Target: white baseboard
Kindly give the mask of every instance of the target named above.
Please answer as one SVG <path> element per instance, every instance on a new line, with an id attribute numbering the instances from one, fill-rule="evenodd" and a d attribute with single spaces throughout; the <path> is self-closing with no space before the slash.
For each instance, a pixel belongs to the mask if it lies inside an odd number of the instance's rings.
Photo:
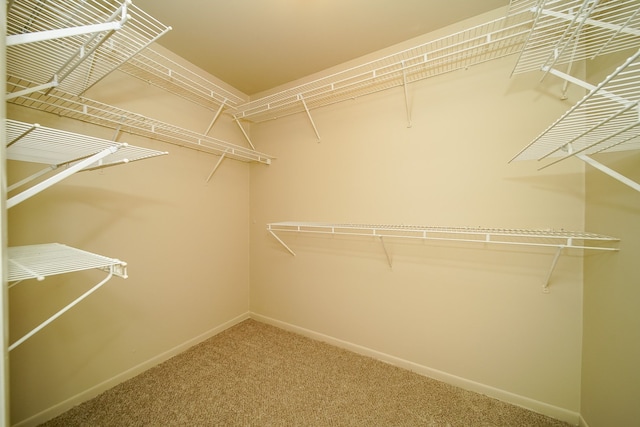
<path id="1" fill-rule="evenodd" d="M 131 368 L 88 389 L 51 407 L 13 425 L 13 427 L 30 427 L 39 425 L 65 412 L 83 402 L 93 398 L 105 391 L 161 363 L 197 344 L 241 322 L 250 318 L 250 313 L 247 312 L 216 327 L 177 346 Z"/>
<path id="2" fill-rule="evenodd" d="M 490 386 L 434 369 L 378 351 L 329 336 L 285 322 L 255 313 L 251 312 L 250 317 L 255 320 L 265 323 L 321 341 L 367 356 L 380 360 L 393 365 L 407 369 L 420 374 L 461 388 L 479 393 L 556 419 L 570 423 L 577 426 L 584 422 L 579 413 L 552 405 Z"/>

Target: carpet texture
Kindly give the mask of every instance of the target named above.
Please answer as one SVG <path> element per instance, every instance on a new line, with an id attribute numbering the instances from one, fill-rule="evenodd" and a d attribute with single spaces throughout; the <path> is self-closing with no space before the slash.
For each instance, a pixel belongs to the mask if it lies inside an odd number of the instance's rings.
<path id="1" fill-rule="evenodd" d="M 479 394 L 463 390 L 404 369 L 252 320 L 247 320 L 213 337 L 47 422 L 44 426 L 343 426 L 510 426 L 570 426 L 565 423 Z"/>

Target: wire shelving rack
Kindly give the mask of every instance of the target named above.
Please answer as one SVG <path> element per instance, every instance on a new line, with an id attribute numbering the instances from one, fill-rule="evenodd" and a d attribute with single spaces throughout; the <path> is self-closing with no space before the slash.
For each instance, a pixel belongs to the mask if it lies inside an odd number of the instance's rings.
<path id="1" fill-rule="evenodd" d="M 533 17 L 533 26 L 514 70 L 515 74 L 535 70 L 543 72 L 543 77 L 552 74 L 583 87 L 589 91 L 581 100 L 516 155 L 512 160 L 546 160 L 545 168 L 571 157 L 577 158 L 636 190 L 640 192 L 640 184 L 634 181 L 596 160 L 591 155 L 606 152 L 640 150 L 640 106 L 640 3 L 636 0 L 603 1 L 589 0 L 512 0 L 509 12 L 514 14 L 530 13 Z M 600 55 L 630 49 L 637 51 L 599 84 L 595 86 L 572 77 L 569 72 L 574 61 L 592 59 Z M 559 71 L 558 66 L 566 66 L 567 72 Z"/>
<path id="2" fill-rule="evenodd" d="M 505 229 L 474 227 L 449 227 L 435 226 L 393 225 L 305 222 L 288 221 L 267 224 L 267 231 L 291 254 L 295 256 L 294 252 L 277 233 L 289 233 L 320 234 L 338 236 L 369 237 L 379 239 L 382 244 L 390 268 L 393 262 L 385 245 L 385 239 L 409 239 L 427 241 L 445 241 L 471 243 L 487 245 L 503 245 L 556 248 L 556 252 L 550 269 L 544 281 L 543 290 L 548 293 L 548 286 L 551 275 L 563 250 L 568 249 L 573 249 L 603 251 L 618 251 L 610 245 L 620 240 L 617 238 L 588 232 L 559 230 L 511 229 Z"/>

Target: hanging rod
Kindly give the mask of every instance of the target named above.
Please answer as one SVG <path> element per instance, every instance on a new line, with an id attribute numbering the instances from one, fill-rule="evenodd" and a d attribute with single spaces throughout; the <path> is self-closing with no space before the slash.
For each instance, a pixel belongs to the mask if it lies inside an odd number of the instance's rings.
<path id="1" fill-rule="evenodd" d="M 297 113 L 359 97 L 471 66 L 519 52 L 530 29 L 531 19 L 530 15 L 525 13 L 491 21 L 442 38 L 407 49 L 293 88 L 240 105 L 234 114 L 236 118 L 258 122 Z"/>
<path id="2" fill-rule="evenodd" d="M 290 232 L 349 236 L 372 237 L 378 238 L 383 246 L 386 257 L 391 267 L 391 258 L 385 245 L 385 240 L 389 238 L 463 242 L 504 245 L 543 247 L 556 248 L 556 252 L 549 271 L 543 284 L 543 291 L 548 292 L 549 281 L 561 252 L 566 249 L 582 249 L 602 251 L 617 251 L 619 249 L 603 245 L 619 242 L 618 238 L 586 232 L 558 230 L 504 229 L 473 227 L 450 227 L 398 225 L 349 224 L 305 222 L 278 222 L 267 224 L 267 231 L 291 254 L 295 256 L 295 252 L 277 235 L 281 232 Z"/>
<path id="3" fill-rule="evenodd" d="M 512 74 L 549 69 L 581 60 L 592 59 L 597 56 L 628 49 L 640 49 L 640 6 L 636 0 L 597 1 L 590 0 L 511 0 L 507 16 L 516 16 L 525 13 L 531 16 L 533 25 Z"/>
<path id="4" fill-rule="evenodd" d="M 80 97 L 54 89 L 48 96 L 38 93 L 32 93 L 10 100 L 11 103 L 102 126 L 114 129 L 119 129 L 124 132 L 154 139 L 168 143 L 217 155 L 225 154 L 227 158 L 245 162 L 256 162 L 269 165 L 273 157 L 263 153 L 224 141 L 220 139 L 198 133 L 93 100 L 84 97 Z M 28 87 L 31 83 L 11 77 L 6 85 L 11 88 L 19 88 Z"/>
<path id="5" fill-rule="evenodd" d="M 9 5 L 7 16 L 7 74 L 33 82 L 32 90 L 48 90 L 57 87 L 64 91 L 79 95 L 171 29 L 153 18 L 135 6 L 129 1 L 103 0 L 99 2 L 88 2 L 84 0 L 68 0 L 64 2 L 37 2 L 26 0 L 14 0 Z M 17 95 L 8 93 L 8 99 Z"/>

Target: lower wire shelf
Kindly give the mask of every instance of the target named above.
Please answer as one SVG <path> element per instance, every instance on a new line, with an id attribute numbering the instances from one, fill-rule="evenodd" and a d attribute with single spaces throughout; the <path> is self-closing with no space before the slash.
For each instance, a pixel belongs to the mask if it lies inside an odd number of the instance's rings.
<path id="1" fill-rule="evenodd" d="M 8 247 L 8 269 L 7 280 L 10 288 L 24 280 L 33 279 L 41 281 L 50 276 L 92 269 L 99 269 L 104 271 L 108 274 L 104 279 L 19 339 L 8 347 L 9 351 L 17 347 L 101 287 L 115 275 L 127 279 L 127 263 L 120 260 L 99 255 L 58 243 L 43 244 L 12 247 Z"/>
<path id="2" fill-rule="evenodd" d="M 618 248 L 606 245 L 620 241 L 618 238 L 588 232 L 560 230 L 508 229 L 473 227 L 455 227 L 396 225 L 348 224 L 309 222 L 290 222 L 267 223 L 267 230 L 288 252 L 295 256 L 295 252 L 287 245 L 277 233 L 287 232 L 372 237 L 378 238 L 382 244 L 388 263 L 392 265 L 391 259 L 384 242 L 384 238 L 450 241 L 505 245 L 549 247 L 556 249 L 552 264 L 543 285 L 543 291 L 548 293 L 548 284 L 559 257 L 564 249 L 578 249 L 604 251 L 618 251 Z"/>

